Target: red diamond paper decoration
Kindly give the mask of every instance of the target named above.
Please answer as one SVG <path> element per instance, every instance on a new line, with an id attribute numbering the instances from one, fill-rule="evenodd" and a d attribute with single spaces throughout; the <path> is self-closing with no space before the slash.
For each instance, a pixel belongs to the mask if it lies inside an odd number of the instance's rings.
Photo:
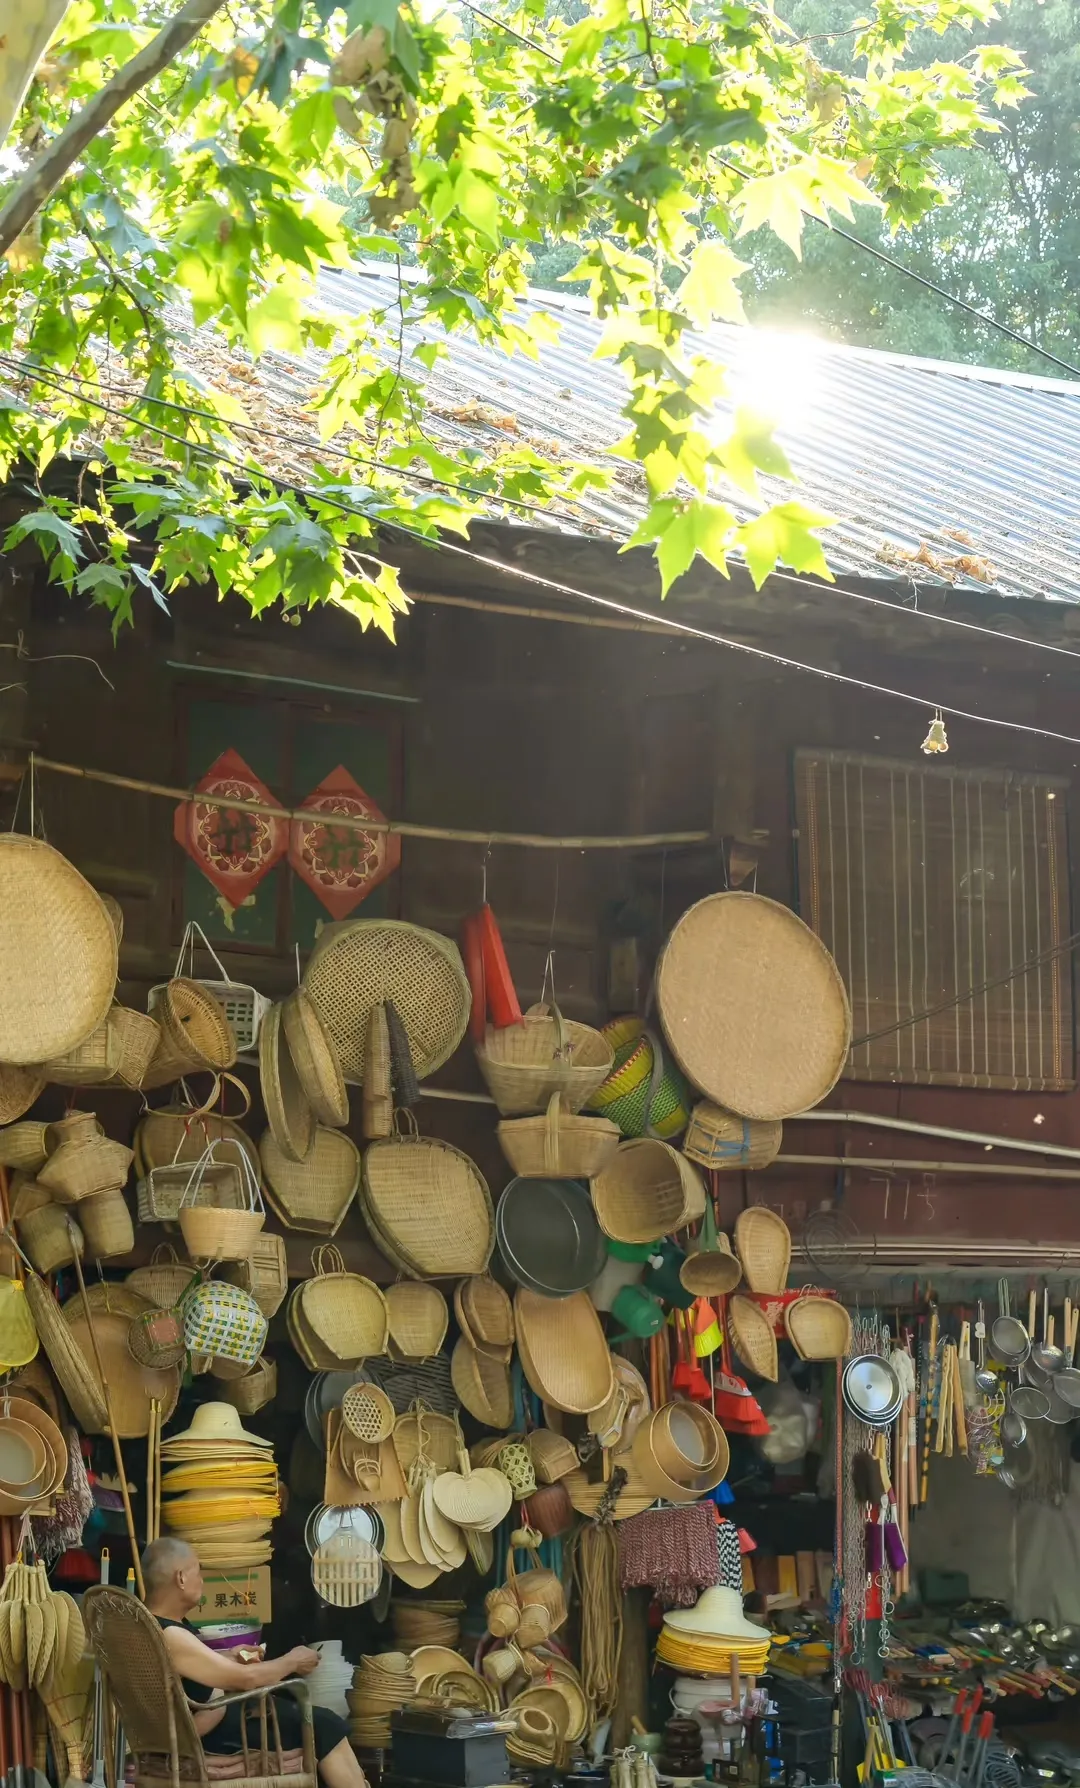
<path id="1" fill-rule="evenodd" d="M 341 764 L 300 805 L 313 818 L 292 820 L 290 827 L 288 852 L 290 865 L 312 889 L 334 920 L 343 919 L 400 865 L 401 843 L 399 835 L 332 824 L 334 814 L 384 820 L 384 814 Z"/>
<path id="2" fill-rule="evenodd" d="M 282 818 L 214 805 L 196 799 L 179 804 L 174 815 L 174 837 L 233 909 L 238 908 L 268 872 L 283 858 L 288 844 L 288 824 Z M 269 805 L 279 805 L 273 794 L 231 747 L 218 758 L 194 789 L 196 794 L 210 794 Z"/>

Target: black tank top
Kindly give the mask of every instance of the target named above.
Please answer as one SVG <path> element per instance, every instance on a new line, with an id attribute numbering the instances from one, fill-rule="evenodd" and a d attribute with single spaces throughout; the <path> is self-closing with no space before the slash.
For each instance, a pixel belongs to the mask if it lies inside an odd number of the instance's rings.
<path id="1" fill-rule="evenodd" d="M 181 1685 L 188 1700 L 198 1702 L 207 1702 L 214 1696 L 214 1690 L 209 1686 L 181 1677 Z M 177 1621 L 167 1617 L 155 1616 L 161 1628 L 179 1627 L 199 1638 L 197 1630 L 186 1621 Z"/>

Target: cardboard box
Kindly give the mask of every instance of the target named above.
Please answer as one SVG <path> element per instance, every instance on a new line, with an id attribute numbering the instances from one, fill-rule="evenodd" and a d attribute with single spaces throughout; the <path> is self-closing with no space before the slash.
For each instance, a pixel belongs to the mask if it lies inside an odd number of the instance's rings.
<path id="1" fill-rule="evenodd" d="M 204 1597 L 189 1617 L 190 1623 L 196 1626 L 249 1619 L 266 1625 L 271 1619 L 271 1575 L 269 1565 L 240 1567 L 235 1572 L 204 1576 Z"/>

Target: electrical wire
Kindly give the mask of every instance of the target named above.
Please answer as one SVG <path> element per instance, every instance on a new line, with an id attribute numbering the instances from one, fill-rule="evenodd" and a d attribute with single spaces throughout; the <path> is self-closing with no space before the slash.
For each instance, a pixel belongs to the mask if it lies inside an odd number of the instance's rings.
<path id="1" fill-rule="evenodd" d="M 1079 660 L 1080 652 L 1059 644 L 1005 632 L 945 614 L 925 611 L 904 602 L 897 602 L 846 587 L 775 570 L 769 574 L 769 581 L 789 582 L 805 590 L 808 585 L 824 595 L 835 594 L 937 625 L 962 629 L 994 640 Z M 472 494 L 496 503 L 547 516 L 555 515 L 579 525 L 582 518 L 546 505 L 535 504 L 408 469 L 406 479 Z M 0 352 L 0 365 L 22 371 L 59 391 L 62 395 L 93 403 L 79 388 L 81 381 L 71 377 L 66 381 L 29 360 L 20 360 Z M 225 421 L 216 412 L 162 398 L 131 399 L 219 425 Z M 223 425 L 258 436 L 310 448 L 311 442 L 292 433 L 246 422 Z M 325 450 L 338 457 L 390 471 L 403 471 L 388 462 L 328 446 Z M 125 387 L 99 379 L 97 389 L 127 395 Z M 98 404 L 108 414 L 133 422 L 124 410 Z M 595 536 L 620 545 L 619 537 L 605 529 Z M 214 452 L 208 443 L 191 442 L 191 448 Z M 229 466 L 238 464 L 227 455 L 220 455 Z M 170 433 L 169 440 L 183 439 Z"/>
<path id="2" fill-rule="evenodd" d="M 1080 746 L 1080 737 L 1029 724 L 971 712 L 934 698 L 913 694 L 798 660 L 652 612 L 643 611 L 476 552 L 440 537 L 439 550 L 460 555 L 500 572 L 630 618 L 663 626 L 676 634 L 697 639 L 789 669 L 820 677 L 826 680 L 979 724 Z M 275 488 L 369 522 L 371 518 L 362 510 L 326 492 L 303 486 L 268 472 L 260 472 Z M 221 462 L 240 477 L 251 476 L 250 471 L 219 450 L 202 443 L 196 443 L 147 422 L 144 429 L 189 451 Z M 430 538 L 395 521 L 379 517 L 379 526 L 430 546 Z M 80 400 L 105 413 L 131 420 L 113 406 L 83 396 Z M 789 581 L 802 582 L 793 576 Z"/>

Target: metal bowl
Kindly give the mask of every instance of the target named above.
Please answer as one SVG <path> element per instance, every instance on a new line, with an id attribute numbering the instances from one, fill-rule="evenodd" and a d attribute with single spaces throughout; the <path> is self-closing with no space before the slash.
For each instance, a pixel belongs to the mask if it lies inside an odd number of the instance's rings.
<path id="1" fill-rule="evenodd" d="M 562 1297 L 587 1288 L 601 1272 L 607 1256 L 606 1242 L 597 1222 L 588 1189 L 576 1180 L 517 1178 L 509 1183 L 502 1194 L 497 1211 L 496 1230 L 500 1254 L 510 1275 L 518 1284 L 549 1297 Z"/>
<path id="2" fill-rule="evenodd" d="M 888 1426 L 897 1416 L 905 1400 L 903 1391 L 897 1374 L 889 1362 L 876 1354 L 864 1354 L 847 1361 L 842 1378 L 842 1393 L 845 1404 L 856 1417 L 871 1426 Z"/>

